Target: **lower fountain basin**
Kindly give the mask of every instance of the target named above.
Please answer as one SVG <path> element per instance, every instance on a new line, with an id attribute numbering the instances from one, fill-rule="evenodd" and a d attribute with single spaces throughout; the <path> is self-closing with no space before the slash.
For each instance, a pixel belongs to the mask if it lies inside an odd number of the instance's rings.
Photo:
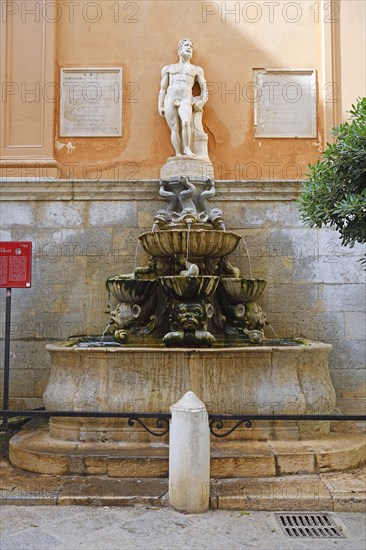
<path id="1" fill-rule="evenodd" d="M 68 347 L 69 343 L 47 346 L 52 362 L 51 376 L 43 398 L 47 410 L 130 412 L 169 412 L 169 407 L 176 402 L 188 391 L 193 391 L 206 405 L 208 412 L 214 414 L 331 414 L 335 406 L 335 393 L 328 371 L 328 355 L 333 346 L 312 341 L 309 345 L 221 348 L 208 349 L 128 347 L 82 348 Z M 50 435 L 55 438 L 76 441 L 94 441 L 105 440 L 128 441 L 131 437 L 138 441 L 150 440 L 147 432 L 128 429 L 125 420 L 100 418 L 64 418 L 53 417 L 50 422 Z M 238 439 L 270 439 L 279 435 L 288 439 L 300 439 L 305 430 L 329 431 L 329 422 L 307 422 L 301 427 L 295 422 L 278 422 L 275 430 L 270 422 L 254 423 L 252 429 L 236 430 L 231 437 Z"/>
<path id="2" fill-rule="evenodd" d="M 192 390 L 204 400 L 209 413 L 266 414 L 321 414 L 334 413 L 335 393 L 329 377 L 327 360 L 332 346 L 313 342 L 288 348 L 262 347 L 201 349 L 117 348 L 84 349 L 67 347 L 70 343 L 46 346 L 52 358 L 51 376 L 44 398 L 47 410 L 130 412 L 169 412 L 169 405 L 176 402 L 187 390 Z M 132 481 L 136 496 L 136 479 L 167 478 L 169 467 L 168 434 L 158 438 L 151 435 L 135 421 L 131 423 L 126 419 L 52 417 L 47 427 L 25 429 L 10 440 L 9 459 L 15 467 L 42 474 L 74 476 L 76 494 L 74 503 L 95 503 L 96 498 L 92 479 L 97 479 L 104 489 L 110 480 Z M 319 473 L 356 468 L 365 462 L 365 437 L 354 428 L 347 427 L 330 429 L 329 422 L 255 421 L 251 428 L 240 426 L 223 440 L 212 435 L 210 467 L 210 477 L 221 479 L 230 478 L 256 488 L 249 501 L 263 507 L 263 487 L 270 492 L 289 475 L 291 487 L 296 480 L 296 504 L 298 500 L 299 473 L 307 475 L 302 478 L 305 493 L 304 508 L 313 502 L 316 510 L 324 506 L 324 500 L 319 504 Z M 281 510 L 292 505 L 285 485 L 285 496 L 277 506 Z M 235 502 L 239 510 L 246 506 L 237 500 L 237 491 L 243 487 L 235 484 Z M 145 425 L 157 431 L 156 421 L 144 418 Z M 309 491 L 304 487 L 314 483 L 314 496 L 309 501 Z M 237 424 L 234 420 L 225 422 L 224 432 Z M 106 504 L 121 503 L 119 491 L 115 502 L 108 497 Z M 68 503 L 69 486 L 62 497 Z M 90 500 L 86 500 L 88 488 L 92 489 Z M 274 484 L 274 476 L 281 476 Z M 115 481 L 111 486 L 115 495 Z M 271 499 L 270 507 L 276 509 Z"/>

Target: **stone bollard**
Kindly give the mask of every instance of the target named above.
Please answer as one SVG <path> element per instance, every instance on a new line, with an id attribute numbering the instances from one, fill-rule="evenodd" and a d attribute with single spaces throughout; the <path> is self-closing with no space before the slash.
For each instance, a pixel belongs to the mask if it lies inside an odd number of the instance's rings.
<path id="1" fill-rule="evenodd" d="M 190 513 L 200 513 L 208 510 L 209 504 L 210 480 L 210 435 L 207 412 L 204 403 L 190 390 L 176 403 L 170 407 L 172 416 L 170 428 L 169 447 L 169 496 L 170 504 L 178 510 Z"/>

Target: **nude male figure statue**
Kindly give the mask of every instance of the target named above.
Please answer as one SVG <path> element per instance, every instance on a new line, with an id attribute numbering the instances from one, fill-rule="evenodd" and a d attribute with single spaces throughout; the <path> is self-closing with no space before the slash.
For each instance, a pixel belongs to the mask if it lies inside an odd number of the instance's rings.
<path id="1" fill-rule="evenodd" d="M 190 63 L 193 53 L 193 44 L 191 40 L 187 38 L 183 38 L 178 45 L 179 62 L 175 64 L 171 64 L 163 67 L 160 91 L 158 105 L 159 114 L 165 118 L 170 129 L 171 133 L 171 140 L 177 157 L 184 155 L 195 156 L 192 150 L 192 120 L 193 112 L 202 111 L 204 105 L 208 99 L 207 85 L 204 76 L 203 69 Z M 201 96 L 193 97 L 192 89 L 197 80 L 201 90 Z"/>

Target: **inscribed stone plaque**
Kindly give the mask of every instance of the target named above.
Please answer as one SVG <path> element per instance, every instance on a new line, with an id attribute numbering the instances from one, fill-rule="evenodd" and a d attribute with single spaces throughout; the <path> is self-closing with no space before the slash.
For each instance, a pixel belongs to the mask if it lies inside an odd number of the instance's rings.
<path id="1" fill-rule="evenodd" d="M 117 137 L 122 135 L 122 68 L 66 68 L 61 70 L 60 132 L 61 137 Z"/>
<path id="2" fill-rule="evenodd" d="M 311 138 L 317 136 L 317 126 L 316 111 L 317 103 L 315 70 L 255 69 L 254 77 L 256 96 L 254 105 L 255 115 L 255 136 L 263 138 Z"/>

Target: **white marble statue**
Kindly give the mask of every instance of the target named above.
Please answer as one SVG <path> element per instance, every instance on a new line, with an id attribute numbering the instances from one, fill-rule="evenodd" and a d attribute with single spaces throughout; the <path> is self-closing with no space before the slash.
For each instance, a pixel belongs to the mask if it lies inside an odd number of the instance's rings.
<path id="1" fill-rule="evenodd" d="M 202 121 L 203 106 L 208 100 L 207 86 L 202 68 L 190 63 L 193 52 L 193 43 L 189 38 L 184 38 L 179 41 L 178 47 L 179 63 L 167 65 L 162 69 L 162 75 L 158 106 L 159 112 L 166 120 L 171 132 L 171 140 L 177 157 L 184 156 L 203 158 L 208 159 L 207 146 L 207 135 L 203 132 Z M 200 96 L 193 96 L 192 91 L 195 81 L 199 84 L 201 92 Z"/>

